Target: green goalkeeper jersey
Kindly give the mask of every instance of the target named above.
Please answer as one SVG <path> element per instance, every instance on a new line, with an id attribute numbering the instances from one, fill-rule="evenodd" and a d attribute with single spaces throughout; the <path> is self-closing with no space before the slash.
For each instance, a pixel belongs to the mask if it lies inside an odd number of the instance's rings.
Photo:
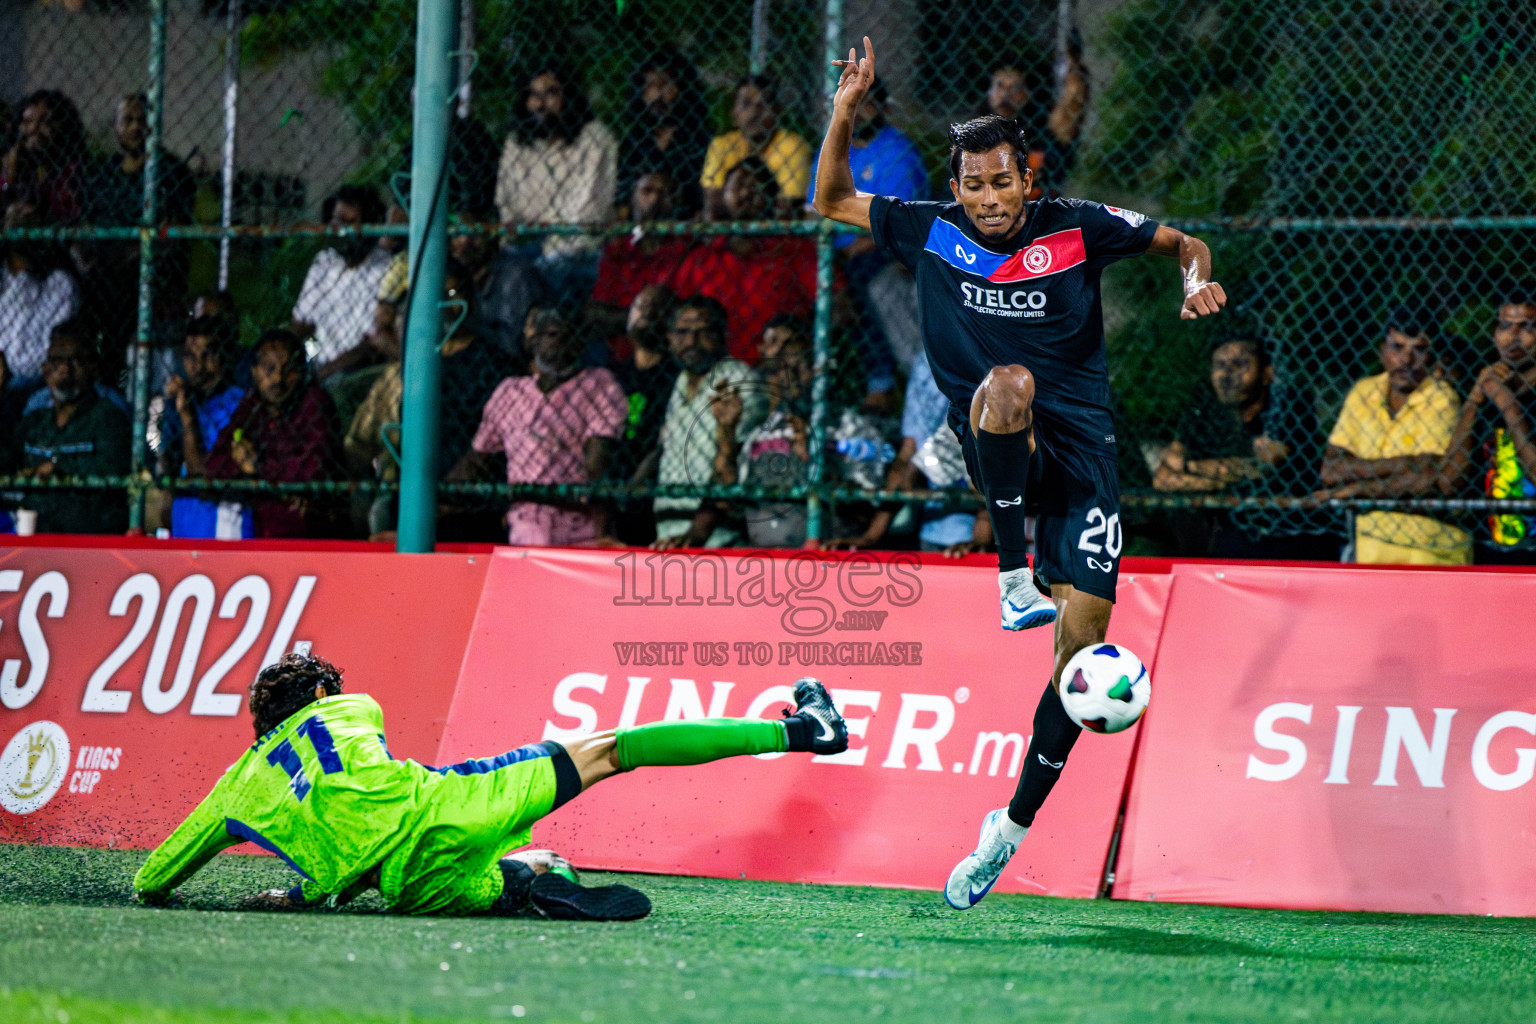
<path id="1" fill-rule="evenodd" d="M 311 703 L 260 738 L 225 774 L 189 817 L 151 855 L 135 877 L 135 890 L 146 899 L 165 896 L 222 850 L 248 840 L 278 856 L 302 876 L 305 901 L 350 891 L 409 834 L 429 792 L 442 782 L 442 775 L 413 761 L 393 760 L 385 745 L 382 708 L 366 694 L 340 694 Z"/>

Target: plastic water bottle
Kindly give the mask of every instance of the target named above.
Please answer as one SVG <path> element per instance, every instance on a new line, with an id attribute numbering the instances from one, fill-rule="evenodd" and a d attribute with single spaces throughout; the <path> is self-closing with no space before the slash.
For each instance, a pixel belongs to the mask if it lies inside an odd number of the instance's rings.
<path id="1" fill-rule="evenodd" d="M 834 444 L 837 452 L 853 461 L 862 462 L 878 462 L 887 463 L 893 460 L 895 452 L 892 446 L 885 442 L 878 442 L 862 437 L 838 439 Z"/>

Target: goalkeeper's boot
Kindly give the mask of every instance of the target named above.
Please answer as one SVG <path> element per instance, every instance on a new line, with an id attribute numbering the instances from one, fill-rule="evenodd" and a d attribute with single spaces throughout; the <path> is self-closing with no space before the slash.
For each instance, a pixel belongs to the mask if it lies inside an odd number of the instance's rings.
<path id="1" fill-rule="evenodd" d="M 977 848 L 958 863 L 947 880 L 944 895 L 945 900 L 953 909 L 964 910 L 975 905 L 989 892 L 1016 851 L 1018 843 L 1005 837 L 1002 831 L 1006 822 L 1006 807 L 989 812 L 982 823 Z"/>
<path id="2" fill-rule="evenodd" d="M 849 742 L 847 726 L 822 683 L 811 677 L 803 677 L 794 684 L 793 693 L 796 707 L 793 714 L 786 714 L 784 721 L 791 738 L 790 750 L 806 750 L 818 754 L 837 754 L 846 751 Z M 804 735 L 803 745 L 796 741 L 798 735 Z"/>
<path id="3" fill-rule="evenodd" d="M 536 871 L 525 858 L 512 855 L 499 860 L 504 882 L 503 892 L 489 911 L 494 915 L 524 917 L 532 916 L 563 920 L 613 921 L 638 919 L 650 914 L 650 900 L 640 891 L 624 885 L 584 887 L 557 870 Z"/>
<path id="4" fill-rule="evenodd" d="M 648 915 L 652 908 L 649 898 L 637 889 L 619 884 L 595 887 L 582 886 L 557 873 L 551 872 L 536 876 L 531 885 L 529 896 L 533 908 L 544 916 L 556 920 L 615 921 L 637 920 Z"/>
<path id="5" fill-rule="evenodd" d="M 1057 615 L 1056 606 L 1051 598 L 1041 593 L 1034 583 L 1032 570 L 1026 566 L 999 574 L 1001 618 L 1001 624 L 1004 629 L 1012 631 L 1023 630 L 1053 623 Z"/>

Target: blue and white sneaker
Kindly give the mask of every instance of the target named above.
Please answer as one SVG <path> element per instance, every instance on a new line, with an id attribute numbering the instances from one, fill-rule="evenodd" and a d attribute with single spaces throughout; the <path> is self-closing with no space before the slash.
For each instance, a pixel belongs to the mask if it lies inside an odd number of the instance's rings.
<path id="1" fill-rule="evenodd" d="M 1054 601 L 1039 591 L 1034 584 L 1031 570 L 1027 566 L 999 574 L 1001 617 L 1001 627 L 1012 632 L 1050 624 L 1055 621 L 1057 613 Z"/>
<path id="2" fill-rule="evenodd" d="M 1000 827 L 1005 818 L 1007 808 L 999 808 L 989 813 L 982 823 L 977 848 L 957 864 L 947 880 L 944 897 L 947 904 L 956 910 L 966 910 L 978 903 L 991 889 L 1017 850 L 1018 843 L 1004 838 Z"/>

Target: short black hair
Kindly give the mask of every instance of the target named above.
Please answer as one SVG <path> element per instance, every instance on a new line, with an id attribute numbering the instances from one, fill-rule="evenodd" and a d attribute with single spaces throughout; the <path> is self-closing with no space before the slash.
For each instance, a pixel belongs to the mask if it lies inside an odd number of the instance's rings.
<path id="1" fill-rule="evenodd" d="M 324 658 L 289 652 L 277 662 L 264 668 L 249 689 L 249 706 L 258 740 L 289 717 L 315 701 L 315 689 L 320 686 L 328 696 L 341 693 L 343 687 L 342 672 Z"/>
<path id="2" fill-rule="evenodd" d="M 747 156 L 731 167 L 726 174 L 726 180 L 737 173 L 747 173 L 762 189 L 770 202 L 777 199 L 780 191 L 777 180 L 773 172 L 762 158 L 757 156 Z"/>
<path id="3" fill-rule="evenodd" d="M 337 203 L 345 203 L 352 206 L 358 210 L 363 224 L 376 224 L 383 223 L 385 218 L 385 206 L 376 189 L 369 186 L 357 184 L 344 184 L 323 202 L 322 219 L 328 223 Z"/>
<path id="4" fill-rule="evenodd" d="M 653 284 L 641 289 L 628 306 L 631 310 L 644 292 L 651 291 L 654 295 L 655 317 L 649 325 L 635 329 L 630 335 L 637 345 L 653 352 L 665 352 L 667 344 L 666 331 L 669 324 L 672 312 L 678 300 L 676 293 L 665 284 Z"/>
<path id="5" fill-rule="evenodd" d="M 288 349 L 290 361 L 296 358 L 302 360 L 306 355 L 306 349 L 304 343 L 291 331 L 285 328 L 273 328 L 262 332 L 253 348 L 253 354 L 268 345 L 277 345 Z"/>
<path id="6" fill-rule="evenodd" d="M 645 106 L 638 98 L 643 89 L 646 76 L 653 71 L 660 71 L 670 77 L 679 91 L 678 103 L 682 106 L 683 117 L 693 117 L 703 113 L 705 104 L 703 87 L 698 69 L 694 63 L 677 51 L 665 48 L 653 52 L 636 66 L 630 75 L 631 105 L 631 117 Z"/>
<path id="7" fill-rule="evenodd" d="M 1388 331 L 1397 331 L 1409 337 L 1434 338 L 1435 332 L 1430 317 L 1422 310 L 1406 304 L 1402 304 L 1393 308 L 1388 314 L 1383 329 L 1383 335 Z"/>
<path id="8" fill-rule="evenodd" d="M 647 291 L 652 291 L 657 296 L 659 319 L 666 320 L 679 300 L 675 291 L 668 284 L 657 283 L 643 286 L 636 294 L 635 298 L 631 300 L 630 305 L 639 299 L 640 294 Z"/>
<path id="9" fill-rule="evenodd" d="M 959 181 L 961 153 L 984 153 L 1002 145 L 1011 145 L 1014 150 L 1017 163 L 1021 170 L 1029 168 L 1028 145 L 1025 131 L 1015 120 L 989 114 L 965 122 L 951 124 L 949 129 L 950 147 L 948 161 L 951 179 Z"/>
<path id="10" fill-rule="evenodd" d="M 733 90 L 732 97 L 742 89 L 749 86 L 757 88 L 765 100 L 771 105 L 777 105 L 777 88 L 776 81 L 769 75 L 758 73 L 744 76 L 738 80 Z"/>
<path id="11" fill-rule="evenodd" d="M 798 337 L 809 338 L 809 333 L 805 320 L 797 315 L 790 313 L 781 312 L 773 316 L 765 325 L 764 330 L 780 328 L 785 328 Z"/>
<path id="12" fill-rule="evenodd" d="M 55 341 L 66 339 L 77 342 L 92 358 L 98 355 L 98 332 L 82 317 L 72 317 L 53 326 L 49 335 L 50 344 Z"/>
<path id="13" fill-rule="evenodd" d="M 1536 286 L 1526 282 L 1505 283 L 1500 290 L 1500 297 L 1497 302 L 1498 306 L 1512 305 L 1529 306 L 1536 306 Z"/>
<path id="14" fill-rule="evenodd" d="M 1268 344 L 1262 336 L 1249 332 L 1238 332 L 1219 335 L 1210 342 L 1208 356 L 1213 357 L 1219 349 L 1230 344 L 1239 344 L 1248 346 L 1257 360 L 1261 369 L 1271 366 L 1271 358 Z"/>
<path id="15" fill-rule="evenodd" d="M 539 324 L 553 322 L 558 324 L 568 332 L 573 328 L 575 317 L 570 309 L 560 304 L 559 303 L 536 303 L 530 306 L 524 320 L 525 325 L 529 323 Z"/>
<path id="16" fill-rule="evenodd" d="M 184 332 L 184 337 L 206 337 L 212 340 L 215 350 L 227 363 L 231 362 L 238 336 L 238 325 L 232 317 L 221 315 L 206 315 L 189 319 Z"/>
<path id="17" fill-rule="evenodd" d="M 209 314 L 213 315 L 226 315 L 238 321 L 239 310 L 232 293 L 227 290 L 203 292 L 195 296 L 189 308 L 194 308 L 199 301 L 205 304 L 212 302 L 226 307 L 227 314 Z"/>
<path id="18" fill-rule="evenodd" d="M 790 333 L 790 337 L 785 343 L 785 347 L 802 348 L 807 351 L 814 351 L 814 338 L 805 320 L 798 316 L 788 313 L 778 313 L 772 317 L 764 327 L 764 332 L 774 329 L 784 329 Z"/>
<path id="19" fill-rule="evenodd" d="M 706 315 L 708 326 L 724 339 L 727 330 L 728 316 L 726 309 L 719 301 L 712 297 L 700 294 L 686 298 L 673 307 L 668 323 L 673 325 L 685 310 L 700 310 Z"/>
<path id="20" fill-rule="evenodd" d="M 675 191 L 678 183 L 675 171 L 672 167 L 658 165 L 650 167 L 636 174 L 634 178 L 635 185 L 648 177 L 659 177 L 665 180 L 669 193 Z"/>

